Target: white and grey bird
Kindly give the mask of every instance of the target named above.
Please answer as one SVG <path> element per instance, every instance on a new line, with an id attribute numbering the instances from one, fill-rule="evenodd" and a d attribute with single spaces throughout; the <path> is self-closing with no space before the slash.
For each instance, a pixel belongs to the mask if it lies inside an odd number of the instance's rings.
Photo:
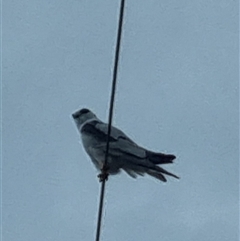
<path id="1" fill-rule="evenodd" d="M 157 165 L 174 163 L 172 162 L 176 157 L 170 154 L 156 153 L 139 146 L 120 130 L 114 127 L 111 127 L 111 134 L 109 138 L 109 148 L 107 165 L 109 174 L 116 174 L 123 170 L 132 177 L 136 178 L 138 174 L 142 176 L 146 173 L 164 182 L 168 181 L 163 174 L 165 174 L 176 178 L 180 178 Z M 89 110 L 84 108 L 72 114 L 74 120 L 80 133 L 83 145 L 90 158 L 98 170 L 102 170 L 105 158 L 107 136 L 108 128 L 108 124 L 102 122 L 94 113 Z"/>

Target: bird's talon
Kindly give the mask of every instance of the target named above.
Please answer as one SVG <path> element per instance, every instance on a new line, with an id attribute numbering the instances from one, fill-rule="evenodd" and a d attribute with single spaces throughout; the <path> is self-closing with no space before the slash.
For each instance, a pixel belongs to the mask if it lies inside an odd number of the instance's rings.
<path id="1" fill-rule="evenodd" d="M 108 179 L 109 174 L 106 172 L 100 172 L 102 173 L 98 174 L 99 181 L 102 182 L 105 180 L 107 181 Z"/>

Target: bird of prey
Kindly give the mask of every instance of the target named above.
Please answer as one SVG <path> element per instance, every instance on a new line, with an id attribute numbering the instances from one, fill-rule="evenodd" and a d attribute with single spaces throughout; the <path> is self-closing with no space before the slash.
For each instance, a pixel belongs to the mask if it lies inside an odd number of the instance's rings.
<path id="1" fill-rule="evenodd" d="M 164 174 L 177 178 L 180 178 L 157 165 L 174 163 L 172 162 L 176 157 L 170 154 L 157 153 L 146 149 L 138 145 L 120 130 L 114 127 L 111 127 L 111 134 L 109 138 L 109 148 L 107 166 L 107 172 L 110 174 L 116 174 L 123 170 L 132 177 L 136 178 L 138 174 L 142 176 L 146 173 L 164 182 L 167 181 Z M 98 170 L 102 170 L 105 158 L 108 127 L 108 124 L 102 122 L 91 110 L 84 108 L 72 114 L 74 120 L 80 133 L 83 145 L 87 153 Z"/>

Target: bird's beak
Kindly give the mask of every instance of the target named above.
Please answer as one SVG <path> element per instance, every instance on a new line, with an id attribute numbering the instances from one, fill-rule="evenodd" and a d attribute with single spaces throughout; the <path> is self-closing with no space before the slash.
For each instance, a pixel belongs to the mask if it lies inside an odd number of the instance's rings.
<path id="1" fill-rule="evenodd" d="M 72 115 L 73 119 L 75 119 L 79 117 L 78 113 L 73 113 Z"/>

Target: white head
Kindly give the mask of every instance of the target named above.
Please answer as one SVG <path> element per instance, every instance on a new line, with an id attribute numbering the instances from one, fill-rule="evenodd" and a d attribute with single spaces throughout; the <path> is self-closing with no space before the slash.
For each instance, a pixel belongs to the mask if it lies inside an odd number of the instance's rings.
<path id="1" fill-rule="evenodd" d="M 84 108 L 80 110 L 79 110 L 72 114 L 72 116 L 75 122 L 78 127 L 79 128 L 80 128 L 82 124 L 91 119 L 97 119 L 96 115 L 92 112 L 89 110 L 85 108 Z"/>

